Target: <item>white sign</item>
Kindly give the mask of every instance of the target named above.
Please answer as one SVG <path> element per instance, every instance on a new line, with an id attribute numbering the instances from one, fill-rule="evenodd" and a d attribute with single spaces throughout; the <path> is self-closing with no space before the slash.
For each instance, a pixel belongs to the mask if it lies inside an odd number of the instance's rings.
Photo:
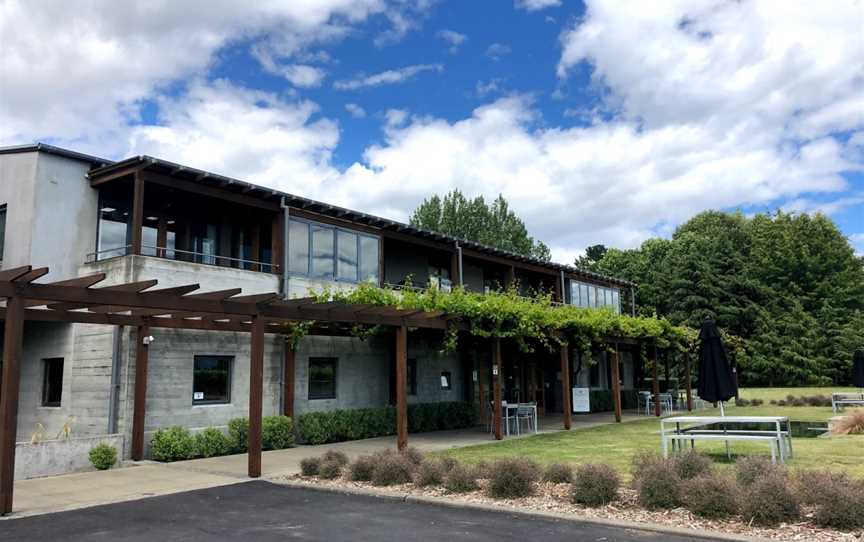
<path id="1" fill-rule="evenodd" d="M 496 376 L 497 376 L 499 372 L 498 370 L 498 366 L 496 363 L 492 368 L 492 374 Z"/>
<path id="2" fill-rule="evenodd" d="M 574 413 L 586 413 L 590 412 L 590 388 L 572 388 L 572 409 Z"/>
<path id="3" fill-rule="evenodd" d="M 472 373 L 472 376 L 473 382 L 477 382 L 478 380 L 478 373 L 475 369 Z"/>
<path id="4" fill-rule="evenodd" d="M 193 400 L 203 400 L 204 398 L 204 393 L 202 392 L 193 392 Z"/>

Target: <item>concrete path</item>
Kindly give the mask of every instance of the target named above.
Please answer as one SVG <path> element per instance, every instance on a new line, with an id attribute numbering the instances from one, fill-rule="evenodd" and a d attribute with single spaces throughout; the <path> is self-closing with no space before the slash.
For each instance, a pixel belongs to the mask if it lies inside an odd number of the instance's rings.
<path id="1" fill-rule="evenodd" d="M 236 455 L 169 463 L 141 462 L 127 467 L 98 472 L 90 472 L 17 481 L 11 518 L 42 514 L 198 489 L 220 486 L 247 480 L 247 454 Z M 316 446 L 301 446 L 290 449 L 264 452 L 262 460 L 263 479 L 270 479 L 300 473 L 300 461 L 305 457 L 320 455 L 329 449 L 342 451 L 352 458 L 397 446 L 394 436 Z M 416 434 L 409 435 L 409 444 L 424 452 L 430 452 L 495 442 L 486 431 L 473 429 Z M 600 413 L 573 417 L 573 430 L 613 423 L 612 414 Z M 541 420 L 540 433 L 561 431 L 561 418 L 546 417 Z M 625 415 L 625 422 L 645 418 L 634 415 Z M 529 435 L 508 438 L 525 438 Z"/>
<path id="2" fill-rule="evenodd" d="M 308 541 L 394 541 L 407 542 L 437 540 L 491 542 L 538 540 L 569 542 L 576 540 L 618 542 L 683 542 L 693 538 L 665 533 L 655 533 L 620 527 L 492 511 L 469 509 L 356 495 L 348 495 L 281 486 L 261 481 L 256 481 L 159 497 L 131 503 L 114 504 L 71 513 L 67 512 L 0 523 L 0 538 L 5 542 L 44 540 L 84 541 L 107 540 L 119 542 L 152 541 L 202 541 L 211 542 L 245 540 L 266 542 L 290 539 Z"/>

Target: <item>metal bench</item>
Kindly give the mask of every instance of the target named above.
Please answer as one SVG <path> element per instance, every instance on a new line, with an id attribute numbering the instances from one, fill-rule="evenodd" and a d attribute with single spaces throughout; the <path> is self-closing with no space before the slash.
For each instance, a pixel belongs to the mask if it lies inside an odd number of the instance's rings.
<path id="1" fill-rule="evenodd" d="M 728 441 L 744 441 L 767 442 L 771 445 L 772 462 L 776 462 L 778 458 L 782 464 L 787 457 L 792 457 L 791 429 L 787 417 L 767 417 L 763 416 L 749 417 L 736 416 L 732 417 L 680 416 L 661 420 L 661 442 L 664 457 L 668 457 L 670 444 L 673 452 L 682 450 L 681 441 L 690 441 L 691 448 L 695 448 L 695 440 L 716 441 L 723 441 L 727 443 L 727 454 L 729 454 Z M 763 430 L 735 428 L 736 425 L 749 425 L 751 424 L 764 424 L 773 426 L 773 430 Z M 724 429 L 706 429 L 715 424 L 722 424 Z M 674 424 L 674 428 L 666 428 L 669 423 Z"/>
<path id="2" fill-rule="evenodd" d="M 859 393 L 837 392 L 832 394 L 832 409 L 834 413 L 838 412 L 846 405 L 855 405 L 864 406 L 864 393 Z"/>

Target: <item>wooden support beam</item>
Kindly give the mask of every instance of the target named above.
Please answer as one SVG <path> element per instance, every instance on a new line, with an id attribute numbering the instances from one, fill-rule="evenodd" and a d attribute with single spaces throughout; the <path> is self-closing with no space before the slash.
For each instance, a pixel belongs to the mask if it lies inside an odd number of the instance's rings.
<path id="1" fill-rule="evenodd" d="M 571 393 L 569 358 L 569 346 L 566 342 L 560 345 L 560 355 L 562 390 L 563 424 L 566 431 L 571 429 L 572 416 Z"/>
<path id="2" fill-rule="evenodd" d="M 403 325 L 396 328 L 396 414 L 397 436 L 397 447 L 400 451 L 406 449 L 408 444 L 407 399 L 407 326 Z"/>
<path id="3" fill-rule="evenodd" d="M 155 253 L 157 257 L 166 257 L 167 237 L 167 221 L 164 214 L 160 214 L 158 218 L 156 244 L 157 248 Z"/>
<path id="4" fill-rule="evenodd" d="M 295 386 L 295 363 L 296 353 L 291 342 L 287 339 L 284 343 L 283 364 L 283 415 L 294 418 Z"/>
<path id="5" fill-rule="evenodd" d="M 487 363 L 487 358 L 484 356 L 480 358 L 480 363 L 476 366 L 479 398 L 478 402 L 480 407 L 480 419 L 483 424 L 487 423 L 487 402 L 485 398 L 484 379 L 486 375 Z"/>
<path id="6" fill-rule="evenodd" d="M 660 392 L 658 374 L 657 350 L 656 345 L 652 345 L 649 351 L 651 352 L 650 359 L 652 366 L 652 390 L 654 398 L 654 405 L 655 417 L 661 417 L 661 406 L 659 396 Z"/>
<path id="7" fill-rule="evenodd" d="M 249 423 L 248 444 L 248 474 L 250 478 L 258 478 L 261 474 L 262 448 L 262 420 L 263 398 L 263 379 L 264 319 L 257 315 L 252 317 L 250 357 Z"/>
<path id="8" fill-rule="evenodd" d="M 690 352 L 688 351 L 684 353 L 685 369 L 685 375 L 686 395 L 687 407 L 688 411 L 692 411 L 693 407 L 692 392 L 691 363 L 690 356 Z"/>
<path id="9" fill-rule="evenodd" d="M 131 246 L 132 254 L 137 255 L 141 255 L 142 245 L 143 222 L 144 208 L 144 179 L 139 171 L 134 172 L 133 191 L 133 202 L 131 212 Z"/>
<path id="10" fill-rule="evenodd" d="M 149 345 L 145 343 L 144 338 L 149 336 L 149 326 L 143 325 L 137 327 L 136 341 L 135 380 L 135 386 L 133 408 L 133 422 L 131 458 L 136 461 L 143 460 L 144 450 L 144 433 L 146 417 L 146 398 L 148 383 Z"/>
<path id="11" fill-rule="evenodd" d="M 612 389 L 614 404 L 615 421 L 619 423 L 622 421 L 622 406 L 621 387 L 620 364 L 620 352 L 617 344 L 615 344 L 615 349 L 612 358 Z"/>
<path id="12" fill-rule="evenodd" d="M 17 297 L 10 297 L 7 301 L 3 348 L 2 387 L 0 391 L 0 515 L 11 514 L 13 503 L 14 477 L 20 379 L 24 318 L 24 300 Z"/>
<path id="13" fill-rule="evenodd" d="M 500 441 L 503 437 L 502 430 L 502 403 L 501 405 L 502 395 L 501 383 L 502 375 L 502 358 L 500 338 L 496 337 L 494 340 L 492 377 L 493 399 L 493 413 L 494 417 L 493 422 L 495 438 Z"/>

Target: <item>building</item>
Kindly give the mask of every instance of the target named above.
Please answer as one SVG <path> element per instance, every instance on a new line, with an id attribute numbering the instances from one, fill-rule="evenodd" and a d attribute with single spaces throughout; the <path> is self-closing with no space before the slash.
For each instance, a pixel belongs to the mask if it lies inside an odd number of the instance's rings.
<path id="1" fill-rule="evenodd" d="M 303 297 L 322 287 L 345 288 L 367 281 L 383 286 L 424 288 L 433 283 L 445 290 L 457 284 L 481 293 L 516 284 L 525 295 L 539 290 L 553 292 L 557 302 L 630 311 L 623 299 L 632 299 L 632 284 L 559 264 L 544 262 L 199 170 L 142 155 L 114 162 L 42 144 L 0 149 L 0 255 L 4 269 L 27 264 L 51 268 L 44 281 L 57 281 L 104 272 L 108 278 L 99 286 L 158 279 L 160 288 L 199 282 L 202 291 L 242 288 L 244 294 L 279 292 L 288 297 Z M 128 457 L 135 381 L 135 330 L 127 327 L 28 321 L 25 328 L 18 429 L 19 436 L 50 438 L 66 429 L 76 436 L 119 435 Z M 225 425 L 229 419 L 247 414 L 248 394 L 249 340 L 243 333 L 160 329 L 152 331 L 145 440 L 157 429 L 173 425 L 197 428 Z M 381 406 L 395 401 L 392 342 L 376 336 L 365 340 L 335 332 L 303 337 L 290 362 L 284 339 L 269 334 L 265 347 L 264 415 Z M 408 365 L 409 402 L 470 401 L 488 403 L 489 349 L 460 348 L 455 354 L 439 353 L 440 337 L 430 335 L 410 343 Z M 505 400 L 536 401 L 542 413 L 562 411 L 561 367 L 556 356 L 508 351 L 503 365 Z M 604 355 L 588 370 L 575 352 L 570 362 L 573 386 L 604 390 L 611 388 L 611 371 Z M 622 389 L 633 389 L 641 378 L 630 354 L 622 351 Z"/>

